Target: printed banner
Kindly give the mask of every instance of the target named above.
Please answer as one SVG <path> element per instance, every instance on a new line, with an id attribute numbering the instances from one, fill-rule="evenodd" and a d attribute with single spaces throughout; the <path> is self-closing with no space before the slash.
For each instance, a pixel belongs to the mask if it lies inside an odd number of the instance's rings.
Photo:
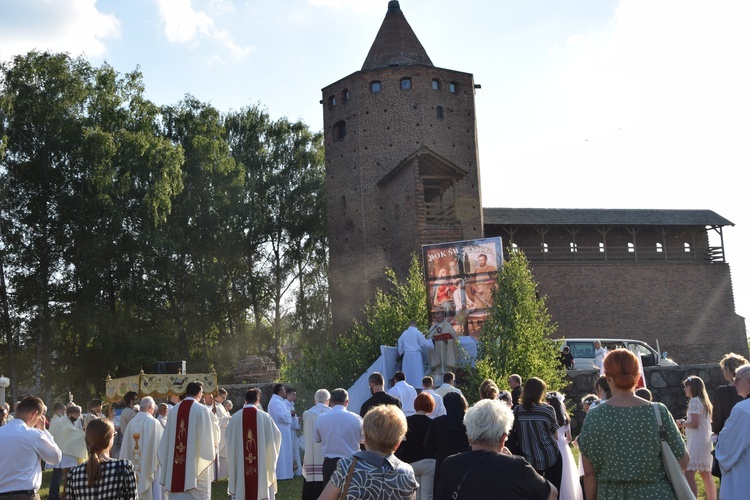
<path id="1" fill-rule="evenodd" d="M 140 397 L 150 396 L 155 397 L 163 397 L 169 395 L 179 395 L 184 394 L 188 383 L 194 381 L 200 381 L 203 385 L 204 393 L 214 393 L 218 388 L 217 373 L 205 373 L 201 374 L 142 374 L 128 377 L 106 380 L 106 393 L 107 401 L 114 402 L 121 400 L 127 392 L 132 391 L 137 392 Z"/>
<path id="2" fill-rule="evenodd" d="M 426 245 L 422 247 L 426 287 L 428 296 L 428 308 L 433 315 L 436 311 L 441 311 L 459 336 L 468 335 L 477 338 L 487 315 L 487 309 L 492 305 L 492 292 L 496 283 L 497 270 L 502 266 L 503 259 L 501 238 L 491 238 Z"/>

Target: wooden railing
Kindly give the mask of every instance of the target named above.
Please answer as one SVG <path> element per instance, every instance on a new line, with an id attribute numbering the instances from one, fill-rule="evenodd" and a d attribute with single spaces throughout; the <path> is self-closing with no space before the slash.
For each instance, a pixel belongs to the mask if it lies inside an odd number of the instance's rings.
<path id="1" fill-rule="evenodd" d="M 544 247 L 538 246 L 531 247 L 519 246 L 530 261 L 553 262 L 687 262 L 691 261 L 702 262 L 725 262 L 724 257 L 723 247 L 710 247 L 702 249 L 693 249 L 686 251 L 681 248 L 657 250 L 653 247 L 634 247 L 630 248 L 616 247 L 595 247 L 577 246 L 574 251 L 571 247 Z"/>

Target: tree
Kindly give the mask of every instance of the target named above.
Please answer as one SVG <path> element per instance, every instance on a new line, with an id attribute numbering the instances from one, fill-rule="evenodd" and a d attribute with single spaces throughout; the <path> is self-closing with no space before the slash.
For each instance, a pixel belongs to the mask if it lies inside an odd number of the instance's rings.
<path id="1" fill-rule="evenodd" d="M 406 278 L 401 283 L 392 269 L 386 268 L 385 272 L 387 281 L 390 286 L 388 290 L 377 290 L 373 302 L 364 306 L 364 322 L 356 322 L 352 328 L 335 342 L 324 345 L 309 345 L 304 348 L 301 361 L 290 366 L 284 374 L 285 379 L 299 381 L 300 386 L 309 392 L 313 392 L 321 387 L 350 387 L 380 355 L 380 345 L 396 346 L 400 334 L 408 327 L 410 320 L 417 320 L 419 329 L 425 332 L 428 322 L 427 297 L 423 279 L 422 267 L 418 257 L 414 255 Z"/>
<path id="2" fill-rule="evenodd" d="M 546 298 L 539 295 L 525 256 L 519 249 L 509 249 L 509 259 L 497 273 L 497 287 L 493 292 L 493 304 L 481 331 L 476 368 L 470 371 L 468 395 L 478 395 L 478 386 L 486 377 L 496 381 L 506 380 L 509 375 L 516 373 L 525 380 L 531 377 L 542 378 L 551 390 L 562 387 L 563 373 L 560 369 L 557 346 L 550 340 L 557 327 L 552 321 L 545 304 Z"/>

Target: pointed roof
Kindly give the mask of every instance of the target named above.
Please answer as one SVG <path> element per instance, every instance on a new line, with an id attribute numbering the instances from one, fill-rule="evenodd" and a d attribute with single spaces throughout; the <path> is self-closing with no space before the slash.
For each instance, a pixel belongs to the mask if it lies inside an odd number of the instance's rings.
<path id="1" fill-rule="evenodd" d="M 362 70 L 368 70 L 398 66 L 421 65 L 434 66 L 424 48 L 419 41 L 400 8 L 398 0 L 390 0 L 388 6 L 388 11 L 363 65 Z"/>

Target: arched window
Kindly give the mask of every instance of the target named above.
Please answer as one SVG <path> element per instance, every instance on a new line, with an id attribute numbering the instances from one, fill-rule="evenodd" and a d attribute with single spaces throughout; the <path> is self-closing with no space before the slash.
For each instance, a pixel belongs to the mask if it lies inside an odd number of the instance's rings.
<path id="1" fill-rule="evenodd" d="M 348 102 L 349 98 L 349 93 L 348 89 L 344 89 L 342 92 L 342 102 L 344 103 Z"/>
<path id="2" fill-rule="evenodd" d="M 412 83 L 411 78 L 407 77 L 401 79 L 400 86 L 401 90 L 407 90 L 411 89 L 412 85 Z"/>
<path id="3" fill-rule="evenodd" d="M 450 82 L 449 87 L 449 89 L 450 93 L 457 94 L 458 92 L 458 84 L 454 82 Z"/>
<path id="4" fill-rule="evenodd" d="M 440 89 L 440 84 L 439 80 L 435 79 L 433 79 L 432 82 L 432 89 L 436 91 L 439 91 Z"/>
<path id="5" fill-rule="evenodd" d="M 437 119 L 443 119 L 444 117 L 444 110 L 442 106 L 437 106 L 436 109 L 436 115 Z"/>
<path id="6" fill-rule="evenodd" d="M 372 81 L 370 85 L 371 87 L 371 92 L 374 93 L 379 93 L 381 90 L 381 82 L 379 81 Z"/>
<path id="7" fill-rule="evenodd" d="M 336 99 L 334 95 L 330 95 L 328 99 L 328 103 L 329 107 L 332 107 L 336 105 Z"/>
<path id="8" fill-rule="evenodd" d="M 333 126 L 333 130 L 334 140 L 342 140 L 346 135 L 346 122 L 342 120 L 337 122 Z"/>

